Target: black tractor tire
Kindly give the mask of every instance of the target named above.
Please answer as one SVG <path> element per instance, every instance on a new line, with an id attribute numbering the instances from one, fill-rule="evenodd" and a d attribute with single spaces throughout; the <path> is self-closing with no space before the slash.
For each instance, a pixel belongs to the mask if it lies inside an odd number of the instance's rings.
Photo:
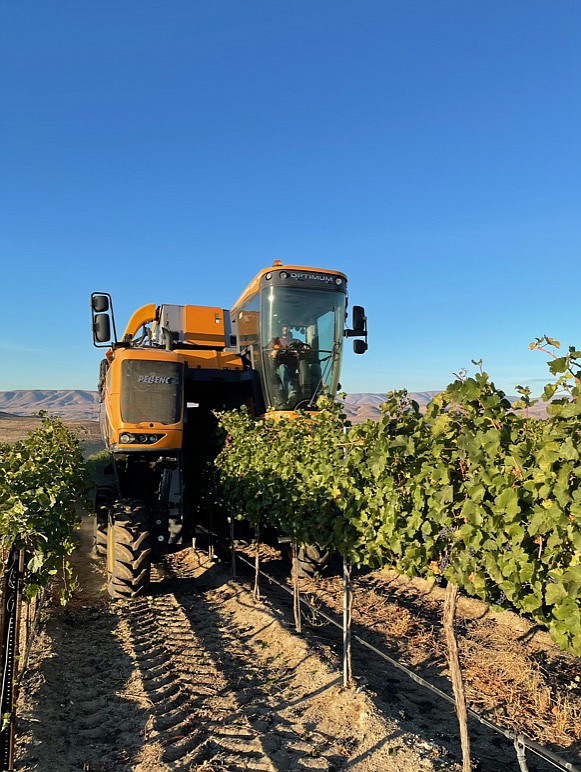
<path id="1" fill-rule="evenodd" d="M 96 491 L 95 498 L 95 514 L 92 555 L 95 558 L 107 556 L 107 538 L 108 524 L 111 507 L 115 499 L 115 492 L 113 488 L 106 486 L 99 486 Z"/>
<path id="2" fill-rule="evenodd" d="M 307 544 L 299 548 L 297 558 L 297 568 L 298 578 L 315 578 L 322 575 L 330 559 L 330 552 L 322 549 L 318 545 Z"/>
<path id="3" fill-rule="evenodd" d="M 148 509 L 140 500 L 122 499 L 113 503 L 110 512 L 107 535 L 107 587 L 109 595 L 113 598 L 131 598 L 144 594 L 149 586 L 151 566 L 151 542 Z"/>

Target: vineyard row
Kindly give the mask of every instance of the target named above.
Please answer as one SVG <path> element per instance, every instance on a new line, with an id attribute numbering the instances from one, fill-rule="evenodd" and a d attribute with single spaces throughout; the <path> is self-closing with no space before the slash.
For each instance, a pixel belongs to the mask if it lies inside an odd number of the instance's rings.
<path id="1" fill-rule="evenodd" d="M 379 420 L 351 426 L 339 403 L 323 398 L 315 415 L 300 415 L 292 420 L 256 420 L 244 412 L 224 412 L 219 420 L 229 439 L 217 462 L 216 493 L 224 509 L 247 521 L 273 526 L 302 544 L 315 544 L 340 554 L 353 566 L 392 567 L 409 576 L 422 576 L 453 584 L 495 606 L 514 608 L 548 629 L 558 646 L 581 655 L 581 613 L 579 601 L 581 585 L 581 394 L 577 363 L 581 353 L 571 348 L 564 357 L 554 356 L 549 369 L 558 378 L 544 389 L 549 419 L 539 421 L 528 418 L 525 410 L 531 402 L 528 388 L 521 389 L 522 399 L 518 413 L 483 371 L 458 378 L 428 404 L 423 414 L 405 391 L 388 393 Z M 535 343 L 544 350 L 557 343 L 545 338 Z"/>

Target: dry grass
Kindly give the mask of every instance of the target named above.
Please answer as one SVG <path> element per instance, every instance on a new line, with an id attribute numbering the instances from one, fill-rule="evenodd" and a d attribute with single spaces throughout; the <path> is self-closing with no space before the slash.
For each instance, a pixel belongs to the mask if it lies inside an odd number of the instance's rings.
<path id="1" fill-rule="evenodd" d="M 477 712 L 487 716 L 501 727 L 521 731 L 541 743 L 570 747 L 581 741 L 581 660 L 560 651 L 550 640 L 546 633 L 533 633 L 531 624 L 511 613 L 491 614 L 483 602 L 463 597 L 459 605 L 457 625 L 463 672 L 469 704 Z M 375 572 L 354 581 L 353 620 L 379 639 L 374 643 L 430 679 L 434 673 L 447 674 L 446 648 L 442 638 L 441 625 L 444 591 L 430 583 L 381 572 Z M 342 607 L 342 577 L 301 581 L 301 589 L 318 602 L 340 615 Z"/>
<path id="2" fill-rule="evenodd" d="M 280 562 L 281 558 L 280 550 L 272 547 L 259 541 L 258 548 L 259 563 Z M 257 546 L 255 542 L 250 542 L 238 541 L 236 544 L 236 552 L 242 554 L 248 559 L 254 561 L 256 556 Z"/>
<path id="3" fill-rule="evenodd" d="M 463 638 L 460 645 L 464 678 L 467 685 L 468 700 L 475 710 L 487 712 L 506 725 L 529 734 L 534 730 L 535 738 L 545 742 L 554 742 L 566 746 L 581 739 L 581 696 L 577 694 L 564 683 L 559 683 L 535 661 L 529 648 L 514 637 L 510 630 L 497 624 L 492 619 L 473 625 L 469 638 Z"/>

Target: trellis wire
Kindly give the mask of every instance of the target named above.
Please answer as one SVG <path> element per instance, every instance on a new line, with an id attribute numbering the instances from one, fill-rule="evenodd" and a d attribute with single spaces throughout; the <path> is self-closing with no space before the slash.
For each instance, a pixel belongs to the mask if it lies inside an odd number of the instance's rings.
<path id="1" fill-rule="evenodd" d="M 530 738 L 511 730 L 503 729 L 468 707 L 467 714 L 492 731 L 498 733 L 514 743 L 521 772 L 528 772 L 526 764 L 525 753 L 527 749 L 557 769 L 567 772 L 581 772 L 580 769 Z M 406 675 L 416 683 L 437 695 L 455 707 L 455 699 L 409 669 L 356 634 L 352 634 L 351 638 L 378 656 Z M 298 605 L 303 604 L 316 614 L 323 618 L 340 630 L 343 630 L 342 625 L 305 599 L 301 597 Z M 293 596 L 293 591 L 266 572 L 261 570 L 261 574 L 272 583 L 276 585 L 288 594 Z M 252 563 L 251 563 L 239 554 L 238 559 L 253 569 Z"/>

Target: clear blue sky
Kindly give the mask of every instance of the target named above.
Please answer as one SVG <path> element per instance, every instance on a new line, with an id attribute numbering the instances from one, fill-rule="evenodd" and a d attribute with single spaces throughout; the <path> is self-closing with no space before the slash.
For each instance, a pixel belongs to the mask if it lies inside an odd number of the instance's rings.
<path id="1" fill-rule="evenodd" d="M 536 386 L 549 380 L 544 355 L 527 350 L 529 341 L 545 333 L 581 348 L 581 3 L 577 0 L 404 0 L 57 0 L 0 2 L 0 273 L 3 323 L 0 327 L 0 390 L 43 388 L 95 388 L 99 353 L 90 342 L 88 298 L 92 289 L 112 292 L 120 326 L 134 308 L 145 303 L 189 303 L 230 307 L 254 274 L 273 260 L 343 270 L 350 277 L 350 300 L 368 309 L 370 351 L 361 358 L 346 351 L 342 382 L 346 392 L 442 389 L 459 369 L 482 357 L 494 381 L 511 394 L 517 382 Z"/>

